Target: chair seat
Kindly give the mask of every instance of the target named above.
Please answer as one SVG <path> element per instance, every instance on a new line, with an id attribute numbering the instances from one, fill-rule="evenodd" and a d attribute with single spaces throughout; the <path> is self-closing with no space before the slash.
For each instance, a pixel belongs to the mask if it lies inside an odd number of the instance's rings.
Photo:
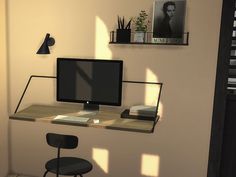
<path id="1" fill-rule="evenodd" d="M 59 163 L 60 167 L 59 170 L 59 174 L 62 175 L 74 175 L 83 174 L 87 173 L 92 170 L 92 164 L 88 161 L 84 159 L 72 157 L 61 157 Z M 49 171 L 56 174 L 57 172 L 57 158 L 49 160 L 44 167 Z"/>

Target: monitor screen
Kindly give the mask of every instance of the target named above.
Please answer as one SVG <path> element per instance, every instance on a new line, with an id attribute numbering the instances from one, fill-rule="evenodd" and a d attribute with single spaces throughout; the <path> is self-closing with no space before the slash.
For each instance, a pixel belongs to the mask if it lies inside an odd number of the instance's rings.
<path id="1" fill-rule="evenodd" d="M 80 59 L 64 58 L 57 58 L 57 101 L 72 102 L 77 102 L 81 103 L 99 105 L 99 104 L 106 105 L 112 105 L 119 106 L 121 105 L 122 85 L 123 61 L 119 60 Z"/>

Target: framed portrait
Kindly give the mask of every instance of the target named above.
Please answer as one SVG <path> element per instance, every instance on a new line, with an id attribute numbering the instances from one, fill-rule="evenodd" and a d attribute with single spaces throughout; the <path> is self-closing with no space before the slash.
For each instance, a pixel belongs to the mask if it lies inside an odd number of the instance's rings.
<path id="1" fill-rule="evenodd" d="M 154 43 L 180 43 L 183 41 L 184 33 L 185 14 L 186 8 L 186 0 L 155 0 L 153 6 L 153 19 L 152 26 L 153 30 L 152 41 Z"/>

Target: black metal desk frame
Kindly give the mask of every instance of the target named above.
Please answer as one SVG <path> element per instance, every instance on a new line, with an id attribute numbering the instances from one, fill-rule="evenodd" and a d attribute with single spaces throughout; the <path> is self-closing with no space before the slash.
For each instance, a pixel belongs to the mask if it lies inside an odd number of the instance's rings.
<path id="1" fill-rule="evenodd" d="M 157 116 L 158 110 L 160 99 L 163 83 L 155 82 L 150 82 L 134 81 L 122 81 L 123 83 L 140 84 L 145 84 L 160 85 L 160 87 L 158 96 L 157 100 L 155 113 L 156 117 L 155 118 L 154 116 L 155 120 L 153 120 L 153 125 L 152 132 L 154 132 L 154 130 L 155 126 L 159 119 L 159 116 Z M 33 78 L 40 78 L 53 79 L 57 79 L 57 77 L 55 76 L 49 76 L 35 75 L 31 75 L 29 78 L 27 83 L 21 96 L 14 113 L 17 113 L 18 110 L 22 101 L 27 90 L 32 79 Z"/>

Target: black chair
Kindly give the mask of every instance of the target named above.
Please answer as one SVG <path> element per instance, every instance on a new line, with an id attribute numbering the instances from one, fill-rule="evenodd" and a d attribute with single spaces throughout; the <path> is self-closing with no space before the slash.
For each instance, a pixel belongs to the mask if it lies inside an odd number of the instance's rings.
<path id="1" fill-rule="evenodd" d="M 47 133 L 46 138 L 48 145 L 57 148 L 57 158 L 52 159 L 46 162 L 45 166 L 46 170 L 43 177 L 46 177 L 47 173 L 50 172 L 56 174 L 57 177 L 60 175 L 71 176 L 77 177 L 78 174 L 81 177 L 83 177 L 83 174 L 87 173 L 91 171 L 93 167 L 91 163 L 85 159 L 73 157 L 61 157 L 60 154 L 60 150 L 61 148 L 66 149 L 73 149 L 77 147 L 78 145 L 78 137 L 71 135 L 64 135 L 52 133 Z"/>

